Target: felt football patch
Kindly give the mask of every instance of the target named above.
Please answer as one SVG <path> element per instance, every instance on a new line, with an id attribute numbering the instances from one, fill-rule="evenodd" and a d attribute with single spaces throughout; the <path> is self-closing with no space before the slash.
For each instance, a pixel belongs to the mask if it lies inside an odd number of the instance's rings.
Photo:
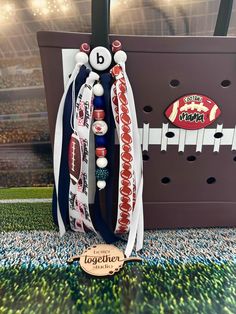
<path id="1" fill-rule="evenodd" d="M 196 130 L 200 129 L 205 128 L 211 124 L 220 116 L 221 112 L 217 104 L 211 99 L 206 96 L 195 94 L 190 94 L 182 97 L 177 100 L 169 106 L 165 112 L 165 115 L 171 123 L 180 128 L 190 130 Z"/>

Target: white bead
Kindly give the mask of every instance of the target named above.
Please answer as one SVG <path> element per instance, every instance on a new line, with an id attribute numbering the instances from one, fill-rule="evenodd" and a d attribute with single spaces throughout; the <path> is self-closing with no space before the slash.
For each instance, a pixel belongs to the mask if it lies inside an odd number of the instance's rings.
<path id="1" fill-rule="evenodd" d="M 102 85 L 99 83 L 98 83 L 94 85 L 93 88 L 93 92 L 95 96 L 102 96 L 104 94 L 104 90 Z"/>
<path id="2" fill-rule="evenodd" d="M 127 55 L 124 51 L 121 50 L 117 51 L 114 55 L 114 61 L 119 64 L 119 63 L 123 62 L 125 63 L 127 59 Z"/>
<path id="3" fill-rule="evenodd" d="M 108 162 L 107 158 L 103 157 L 99 157 L 96 161 L 96 165 L 100 168 L 105 168 L 107 166 Z"/>
<path id="4" fill-rule="evenodd" d="M 105 121 L 99 120 L 101 121 L 95 121 L 92 126 L 92 130 L 95 135 L 100 136 L 105 135 L 107 133 L 108 127 Z"/>
<path id="5" fill-rule="evenodd" d="M 78 52 L 75 56 L 75 59 L 76 63 L 84 64 L 88 63 L 88 55 L 86 53 L 82 52 Z"/>
<path id="6" fill-rule="evenodd" d="M 105 188 L 106 186 L 106 181 L 97 181 L 97 186 L 100 190 Z"/>
<path id="7" fill-rule="evenodd" d="M 102 71 L 106 70 L 111 64 L 112 60 L 111 54 L 109 50 L 107 48 L 100 46 L 96 47 L 90 52 L 89 58 L 89 61 L 91 65 L 95 70 Z"/>
<path id="8" fill-rule="evenodd" d="M 99 80 L 99 76 L 96 72 L 92 71 L 91 71 L 89 75 L 89 78 L 94 81 L 95 81 Z"/>

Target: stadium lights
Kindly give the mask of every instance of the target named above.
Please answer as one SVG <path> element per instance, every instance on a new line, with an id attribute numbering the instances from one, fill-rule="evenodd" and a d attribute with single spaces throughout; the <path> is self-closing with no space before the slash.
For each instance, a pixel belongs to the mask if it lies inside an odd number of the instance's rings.
<path id="1" fill-rule="evenodd" d="M 15 6 L 12 2 L 7 1 L 6 3 L 1 4 L 0 16 L 0 20 L 3 21 L 8 21 L 14 16 L 16 11 Z"/>
<path id="2" fill-rule="evenodd" d="M 112 9 L 118 6 L 126 6 L 128 4 L 128 0 L 111 0 L 111 9 Z"/>
<path id="3" fill-rule="evenodd" d="M 61 13 L 63 14 L 67 14 L 71 7 L 71 1 L 69 0 L 32 0 L 31 3 L 33 14 L 35 16 L 37 15 L 47 17 L 47 16 Z"/>

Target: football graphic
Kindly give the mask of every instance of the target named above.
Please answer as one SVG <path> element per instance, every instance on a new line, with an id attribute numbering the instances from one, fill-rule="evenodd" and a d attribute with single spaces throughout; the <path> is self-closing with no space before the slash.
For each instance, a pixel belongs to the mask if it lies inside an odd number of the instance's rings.
<path id="1" fill-rule="evenodd" d="M 73 133 L 70 140 L 68 151 L 68 160 L 70 177 L 73 184 L 76 184 L 78 181 L 80 173 L 81 163 L 81 151 L 78 137 Z"/>
<path id="2" fill-rule="evenodd" d="M 219 116 L 221 112 L 217 104 L 211 99 L 206 96 L 195 94 L 190 94 L 182 97 L 177 100 L 169 106 L 165 112 L 165 116 L 168 118 L 171 123 L 180 128 L 190 130 L 196 130 L 204 128 L 208 126 L 214 122 Z"/>

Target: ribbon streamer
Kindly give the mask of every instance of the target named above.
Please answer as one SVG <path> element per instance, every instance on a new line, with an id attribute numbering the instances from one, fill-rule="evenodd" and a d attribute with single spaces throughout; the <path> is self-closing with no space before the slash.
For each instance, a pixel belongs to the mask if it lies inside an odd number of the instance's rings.
<path id="1" fill-rule="evenodd" d="M 89 183 L 89 141 L 92 117 L 93 115 L 93 106 L 92 102 L 93 94 L 93 86 L 95 81 L 99 79 L 99 75 L 94 72 L 90 72 L 88 77 L 78 96 L 76 103 L 76 107 L 74 121 L 74 128 L 75 136 L 77 136 L 80 147 L 81 156 L 81 168 L 79 178 L 77 184 L 70 184 L 70 204 L 72 205 L 70 208 L 70 216 L 71 228 L 76 231 L 84 232 L 84 225 L 90 230 L 96 232 L 94 227 L 90 216 L 89 205 L 88 191 Z"/>
<path id="2" fill-rule="evenodd" d="M 120 62 L 112 69 L 112 73 L 116 80 L 112 87 L 111 97 L 113 113 L 115 119 L 120 146 L 120 165 L 119 186 L 118 209 L 118 214 L 116 228 L 116 232 L 121 233 L 129 231 L 128 243 L 125 252 L 126 256 L 130 256 L 136 239 L 136 251 L 140 250 L 143 246 L 143 230 L 144 226 L 143 219 L 143 204 L 142 200 L 143 186 L 143 172 L 142 161 L 141 142 L 139 136 L 135 105 L 132 89 L 127 75 L 124 62 Z"/>
<path id="3" fill-rule="evenodd" d="M 62 204 L 61 197 L 67 201 L 71 229 L 75 231 L 84 232 L 88 229 L 96 233 L 98 230 L 106 242 L 111 243 L 119 240 L 108 227 L 102 217 L 100 210 L 98 188 L 96 192 L 94 208 L 100 211 L 94 213 L 95 228 L 90 216 L 88 192 L 89 184 L 89 142 L 91 126 L 93 118 L 93 86 L 100 76 L 94 72 L 87 70 L 85 66 L 82 67 L 82 62 L 87 63 L 85 54 L 80 53 L 78 57 L 81 62 L 76 65 L 66 87 L 60 103 L 56 121 L 54 145 L 54 176 L 55 180 L 54 209 L 61 237 L 65 232 L 66 221 Z M 110 114 L 108 85 L 110 85 L 110 74 L 102 74 L 102 80 L 106 94 L 106 107 L 108 123 L 112 128 L 108 130 L 109 140 L 109 147 L 114 141 L 114 120 L 120 144 L 120 155 L 119 188 L 117 218 L 115 233 L 122 233 L 129 232 L 127 246 L 125 251 L 126 257 L 130 256 L 136 241 L 136 251 L 142 249 L 144 228 L 142 195 L 143 191 L 143 173 L 141 143 L 139 136 L 138 126 L 134 99 L 132 89 L 126 72 L 124 60 L 120 62 L 114 57 L 116 63 L 111 72 L 115 80 L 111 90 L 111 106 L 114 117 Z M 62 186 L 61 173 L 66 173 L 69 178 L 68 167 L 64 167 L 65 158 L 65 149 L 67 149 L 70 136 L 71 140 L 69 159 L 70 165 L 70 178 L 66 187 L 68 193 L 60 195 Z M 111 192 L 106 202 L 110 207 L 113 201 Z M 71 123 L 68 131 L 65 119 Z M 83 77 L 79 84 L 76 83 L 79 76 Z M 114 147 L 109 153 L 114 155 Z M 70 111 L 71 119 L 67 118 Z M 113 161 L 115 156 L 110 156 Z M 68 108 L 64 108 L 67 102 Z"/>
<path id="4" fill-rule="evenodd" d="M 60 102 L 56 120 L 54 140 L 53 159 L 54 177 L 55 185 L 53 202 L 54 202 L 53 206 L 53 210 L 56 214 L 56 219 L 61 237 L 66 231 L 65 226 L 66 220 L 65 218 L 63 222 L 63 218 L 60 201 L 60 191 L 59 186 L 62 154 L 63 138 L 64 127 L 63 126 L 63 115 L 65 107 L 66 98 L 67 98 L 69 94 L 69 90 L 72 90 L 72 85 L 77 76 L 80 72 L 80 70 L 83 65 L 82 63 L 78 63 L 75 67 L 67 84 Z"/>
<path id="5" fill-rule="evenodd" d="M 63 118 L 62 122 L 63 128 L 62 149 L 60 166 L 59 185 L 58 195 L 62 218 L 65 225 L 69 225 L 68 205 L 70 178 L 69 174 L 68 161 L 68 148 L 71 137 L 73 130 L 71 127 L 70 120 L 73 105 L 72 102 L 74 103 L 73 99 L 76 99 L 80 88 L 84 82 L 89 72 L 84 65 L 81 67 L 79 72 L 75 79 L 71 84 L 66 95 L 64 106 Z M 58 225 L 57 214 L 57 198 L 55 189 L 55 185 L 54 185 L 52 205 L 52 212 L 54 221 L 56 225 Z M 75 87 L 73 90 L 73 85 Z"/>

